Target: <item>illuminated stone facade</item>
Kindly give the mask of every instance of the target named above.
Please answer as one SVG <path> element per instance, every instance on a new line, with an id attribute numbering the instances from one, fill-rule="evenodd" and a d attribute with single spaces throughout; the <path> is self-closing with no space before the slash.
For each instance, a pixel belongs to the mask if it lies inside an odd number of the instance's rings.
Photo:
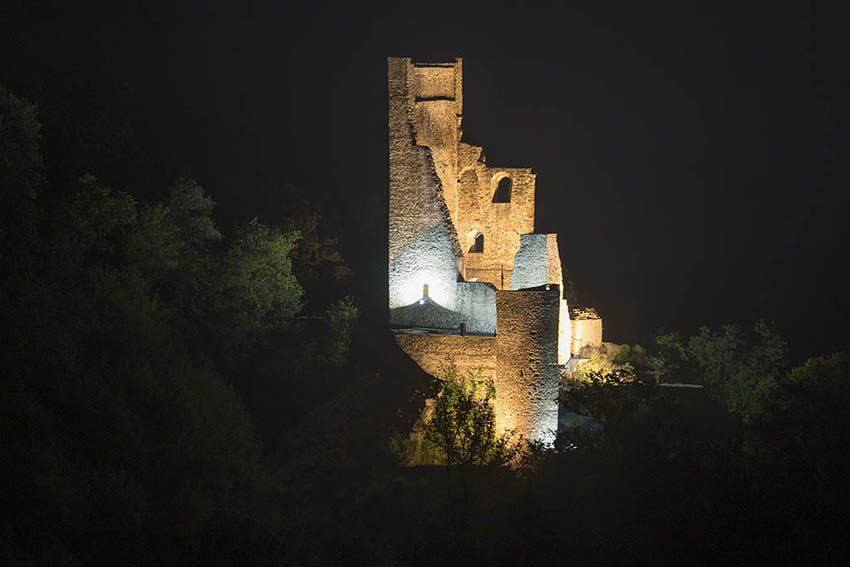
<path id="1" fill-rule="evenodd" d="M 589 349 L 597 347 L 602 344 L 602 321 L 594 308 L 577 308 L 571 310 L 572 328 L 573 328 L 572 335 L 571 352 L 577 355 L 581 355 Z"/>
<path id="2" fill-rule="evenodd" d="M 388 58 L 389 128 L 389 257 L 388 272 L 390 324 L 402 349 L 429 374 L 440 377 L 450 364 L 462 372 L 480 370 L 495 381 L 497 427 L 513 430 L 529 439 L 550 441 L 557 427 L 557 393 L 561 367 L 568 362 L 574 346 L 580 348 L 601 341 L 601 321 L 597 316 L 593 324 L 581 322 L 581 337 L 576 337 L 566 300 L 562 297 L 563 279 L 556 234 L 534 234 L 535 176 L 531 169 L 488 166 L 482 148 L 462 142 L 462 60 L 416 64 L 409 58 Z"/>

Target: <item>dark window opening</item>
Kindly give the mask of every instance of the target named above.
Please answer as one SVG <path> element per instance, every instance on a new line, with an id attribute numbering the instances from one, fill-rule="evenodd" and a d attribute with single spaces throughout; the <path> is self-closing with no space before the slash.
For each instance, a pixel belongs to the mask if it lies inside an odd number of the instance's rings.
<path id="1" fill-rule="evenodd" d="M 504 177 L 499 180 L 498 185 L 494 194 L 492 202 L 497 203 L 511 203 L 511 196 L 512 182 L 509 177 Z"/>
<path id="2" fill-rule="evenodd" d="M 474 244 L 470 247 L 469 252 L 472 253 L 484 253 L 484 237 L 482 233 L 478 233 L 475 238 Z"/>

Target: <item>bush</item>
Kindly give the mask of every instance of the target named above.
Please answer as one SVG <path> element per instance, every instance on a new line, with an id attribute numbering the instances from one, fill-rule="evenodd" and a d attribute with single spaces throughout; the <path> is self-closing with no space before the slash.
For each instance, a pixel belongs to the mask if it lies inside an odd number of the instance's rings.
<path id="1" fill-rule="evenodd" d="M 492 403 L 495 396 L 495 389 L 492 379 L 483 379 L 480 371 L 460 376 L 455 368 L 450 368 L 443 389 L 434 404 L 432 413 L 425 423 L 424 438 L 433 444 L 441 463 L 448 465 L 485 465 L 498 466 L 510 463 L 519 452 L 519 442 L 514 442 L 510 433 L 497 435 L 495 423 L 495 414 Z"/>

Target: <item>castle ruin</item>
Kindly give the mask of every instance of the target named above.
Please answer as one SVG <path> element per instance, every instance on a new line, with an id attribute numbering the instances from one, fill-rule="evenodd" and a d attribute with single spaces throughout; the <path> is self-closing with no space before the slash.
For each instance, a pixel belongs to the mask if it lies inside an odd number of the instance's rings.
<path id="1" fill-rule="evenodd" d="M 440 378 L 451 364 L 461 372 L 481 370 L 494 380 L 496 422 L 500 431 L 512 430 L 528 439 L 550 442 L 557 428 L 559 371 L 584 348 L 602 343 L 602 322 L 593 309 L 576 310 L 573 317 L 563 295 L 563 275 L 556 234 L 534 234 L 535 176 L 531 169 L 488 166 L 482 148 L 462 142 L 462 59 L 433 63 L 413 62 L 411 58 L 388 58 L 389 128 L 389 323 L 401 348 L 428 373 Z"/>

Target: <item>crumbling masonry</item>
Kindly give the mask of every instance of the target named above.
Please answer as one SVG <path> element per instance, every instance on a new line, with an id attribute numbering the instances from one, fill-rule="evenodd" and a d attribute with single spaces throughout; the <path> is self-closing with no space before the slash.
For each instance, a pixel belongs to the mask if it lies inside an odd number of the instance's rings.
<path id="1" fill-rule="evenodd" d="M 401 348 L 427 372 L 439 378 L 451 364 L 461 371 L 482 369 L 485 376 L 493 377 L 496 389 L 495 409 L 498 429 L 513 430 L 529 439 L 550 441 L 557 428 L 559 371 L 575 353 L 602 342 L 602 322 L 592 309 L 581 310 L 573 320 L 563 294 L 563 279 L 556 234 L 534 234 L 535 175 L 530 168 L 489 167 L 482 148 L 462 142 L 462 60 L 434 63 L 415 63 L 409 58 L 388 58 L 390 199 L 389 206 L 389 293 L 390 325 Z"/>

